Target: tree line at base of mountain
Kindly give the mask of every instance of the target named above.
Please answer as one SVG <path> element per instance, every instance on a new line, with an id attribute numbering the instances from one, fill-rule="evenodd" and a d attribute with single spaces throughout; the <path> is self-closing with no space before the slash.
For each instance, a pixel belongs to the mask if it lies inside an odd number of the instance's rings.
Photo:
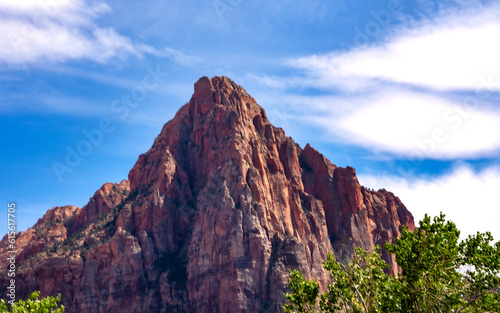
<path id="1" fill-rule="evenodd" d="M 455 224 L 446 220 L 444 214 L 431 219 L 427 214 L 413 233 L 404 227 L 401 236 L 394 244 L 387 243 L 384 248 L 394 256 L 400 268 L 400 272 L 394 277 L 386 272 L 387 264 L 381 259 L 378 246 L 372 252 L 364 251 L 360 248 L 355 249 L 352 259 L 346 264 L 341 263 L 331 253 L 323 264 L 324 268 L 329 271 L 331 280 L 324 293 L 320 295 L 320 289 L 316 280 L 305 280 L 300 271 L 291 271 L 288 281 L 290 292 L 285 294 L 286 302 L 282 307 L 284 313 L 314 312 L 379 313 L 406 312 L 411 313 L 458 312 L 500 312 L 500 242 L 493 243 L 492 233 L 478 233 L 462 241 L 459 240 L 460 233 Z"/>

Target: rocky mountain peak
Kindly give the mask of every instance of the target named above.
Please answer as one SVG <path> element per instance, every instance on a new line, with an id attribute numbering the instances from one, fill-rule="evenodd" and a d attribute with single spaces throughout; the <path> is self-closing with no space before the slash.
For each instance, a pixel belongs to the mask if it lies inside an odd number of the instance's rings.
<path id="1" fill-rule="evenodd" d="M 26 244 L 20 248 L 23 258 L 17 274 L 23 285 L 19 295 L 26 296 L 31 290 L 42 290 L 42 296 L 60 293 L 69 312 L 279 312 L 290 269 L 302 270 L 306 278 L 315 278 L 324 289 L 329 278 L 322 265 L 329 251 L 343 260 L 348 260 L 355 246 L 371 249 L 399 236 L 401 226 L 414 227 L 413 217 L 397 197 L 384 190 L 377 192 L 366 189 L 359 184 L 354 168 L 337 167 L 309 144 L 302 148 L 269 122 L 263 108 L 241 87 L 225 77 L 203 77 L 195 84 L 193 96 L 162 129 L 149 150 L 140 156 L 129 174 L 129 181 L 103 185 L 83 208 L 69 207 L 53 209 L 33 228 L 19 235 L 18 241 Z M 0 245 L 0 260 L 7 260 L 6 252 L 7 242 L 5 236 Z M 393 272 L 397 270 L 395 260 L 382 251 Z M 0 282 L 1 287 L 9 285 L 6 276 Z"/>
<path id="2" fill-rule="evenodd" d="M 254 99 L 240 86 L 235 83 L 227 77 L 220 77 L 216 76 L 211 79 L 205 76 L 199 79 L 194 86 L 194 92 L 189 104 L 189 113 L 192 115 L 205 115 L 216 106 L 224 106 L 226 109 L 240 113 L 252 110 L 259 110 Z"/>

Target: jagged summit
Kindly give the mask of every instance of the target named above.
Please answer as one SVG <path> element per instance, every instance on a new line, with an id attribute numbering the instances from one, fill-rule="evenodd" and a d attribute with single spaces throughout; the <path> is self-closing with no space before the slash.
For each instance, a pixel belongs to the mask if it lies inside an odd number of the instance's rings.
<path id="1" fill-rule="evenodd" d="M 41 290 L 42 296 L 62 293 L 64 306 L 71 312 L 279 312 L 290 268 L 301 270 L 307 278 L 317 279 L 324 288 L 329 277 L 321 265 L 330 250 L 347 259 L 355 245 L 368 249 L 399 237 L 401 225 L 414 228 L 413 217 L 396 196 L 384 190 L 375 193 L 359 185 L 354 168 L 339 168 L 309 145 L 303 149 L 268 121 L 264 110 L 244 89 L 225 77 L 203 77 L 195 84 L 193 96 L 162 129 L 149 151 L 140 156 L 129 174 L 129 180 L 116 184 L 106 184 L 95 194 L 84 208 L 66 207 L 51 209 L 37 225 L 18 237 L 19 249 L 23 257 L 16 274 L 23 285 L 18 288 L 19 296 L 26 296 L 31 290 Z M 5 237 L 0 244 L 0 266 L 6 267 L 7 242 Z M 383 252 L 393 271 L 397 263 Z M 9 284 L 5 275 L 0 282 L 2 288 Z"/>
<path id="2" fill-rule="evenodd" d="M 258 110 L 262 109 L 250 95 L 241 87 L 228 78 L 223 76 L 221 77 L 216 76 L 211 79 L 205 76 L 197 81 L 194 86 L 194 92 L 190 101 L 188 111 L 191 115 L 195 115 L 199 114 L 204 115 L 208 113 L 214 106 L 223 106 L 229 109 L 233 109 L 237 112 L 251 110 Z M 245 108 L 241 107 L 242 103 L 248 106 Z"/>
<path id="3" fill-rule="evenodd" d="M 180 109 L 172 120 L 165 124 L 160 134 L 156 139 L 150 151 L 145 155 L 140 157 L 136 165 L 144 161 L 144 157 L 151 158 L 149 154 L 154 154 L 154 158 L 160 158 L 166 148 L 184 168 L 188 168 L 197 172 L 193 174 L 196 178 L 196 182 L 192 182 L 199 188 L 205 184 L 211 169 L 218 168 L 222 163 L 230 160 L 239 162 L 242 155 L 245 162 L 252 163 L 252 149 L 251 144 L 257 140 L 272 141 L 276 139 L 284 141 L 285 135 L 283 129 L 273 127 L 268 120 L 264 109 L 241 87 L 228 78 L 215 76 L 214 78 L 202 77 L 194 86 L 194 92 L 189 102 Z M 129 175 L 132 189 L 145 181 L 137 182 L 136 176 L 135 165 Z M 246 153 L 239 155 L 243 148 Z"/>
<path id="4" fill-rule="evenodd" d="M 237 94 L 244 95 L 248 95 L 244 88 L 235 83 L 230 79 L 224 76 L 215 76 L 211 79 L 205 76 L 197 81 L 194 86 L 194 91 L 193 98 L 197 98 L 208 97 L 218 91 L 231 91 Z M 215 99 L 216 103 L 222 103 L 225 105 L 228 105 L 228 103 L 224 103 L 220 100 Z"/>

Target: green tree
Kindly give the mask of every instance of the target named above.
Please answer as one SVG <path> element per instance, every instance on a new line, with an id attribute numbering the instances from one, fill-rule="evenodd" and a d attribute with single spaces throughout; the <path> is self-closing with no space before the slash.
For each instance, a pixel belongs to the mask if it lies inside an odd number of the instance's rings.
<path id="1" fill-rule="evenodd" d="M 333 254 L 329 254 L 327 261 L 323 264 L 324 268 L 330 272 L 331 283 L 328 285 L 327 290 L 321 297 L 320 306 L 323 312 L 336 312 L 340 311 L 348 313 L 390 312 L 388 302 L 391 302 L 391 293 L 394 287 L 394 278 L 389 275 L 385 274 L 384 270 L 387 266 L 378 253 L 379 247 L 375 246 L 375 252 L 371 253 L 364 251 L 359 247 L 355 249 L 351 262 L 346 265 L 336 261 Z"/>
<path id="2" fill-rule="evenodd" d="M 316 312 L 315 307 L 317 303 L 317 298 L 319 294 L 319 286 L 317 281 L 312 281 L 304 280 L 302 273 L 295 270 L 290 272 L 290 277 L 288 281 L 291 293 L 285 294 L 285 298 L 290 302 L 284 305 L 282 308 L 285 313 L 312 313 Z"/>
<path id="3" fill-rule="evenodd" d="M 324 266 L 330 273 L 331 281 L 325 293 L 321 295 L 320 306 L 322 312 L 348 312 L 352 313 L 391 312 L 429 313 L 440 312 L 500 312 L 500 242 L 494 243 L 490 233 L 478 233 L 462 241 L 459 240 L 460 233 L 455 224 L 446 220 L 444 214 L 431 219 L 427 214 L 413 233 L 404 227 L 401 236 L 394 244 L 385 244 L 386 250 L 394 256 L 401 270 L 395 278 L 384 272 L 386 265 L 378 252 L 378 246 L 371 254 L 357 247 L 351 261 L 346 265 L 340 263 L 330 254 Z M 317 293 L 310 293 L 308 297 L 303 296 L 304 290 L 290 284 L 291 293 L 285 296 L 289 301 L 293 299 L 293 308 L 311 308 L 317 303 Z M 308 285 L 316 282 L 304 281 L 301 273 L 294 271 L 295 280 L 291 278 L 294 284 Z M 287 312 L 312 312 L 296 310 Z"/>
<path id="4" fill-rule="evenodd" d="M 446 220 L 444 213 L 431 219 L 427 214 L 414 232 L 403 228 L 401 237 L 397 239 L 395 244 L 385 244 L 388 252 L 395 255 L 396 261 L 402 270 L 398 278 L 398 284 L 395 296 L 401 305 L 401 310 L 405 312 L 500 312 L 500 296 L 498 292 L 500 285 L 500 241 L 493 245 L 493 239 L 490 233 L 479 233 L 459 242 L 460 232 L 454 223 Z"/>
<path id="5" fill-rule="evenodd" d="M 61 294 L 57 298 L 50 296 L 39 300 L 40 292 L 35 290 L 29 297 L 27 301 L 20 300 L 10 306 L 10 312 L 5 300 L 3 299 L 0 300 L 0 312 L 2 313 L 6 312 L 19 313 L 63 313 L 65 308 L 64 306 L 58 307 L 58 303 L 59 303 L 61 299 Z"/>

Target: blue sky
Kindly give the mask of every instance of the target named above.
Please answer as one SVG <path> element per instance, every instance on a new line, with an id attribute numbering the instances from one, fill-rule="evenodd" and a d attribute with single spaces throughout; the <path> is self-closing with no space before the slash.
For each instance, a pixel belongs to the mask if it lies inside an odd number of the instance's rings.
<path id="1" fill-rule="evenodd" d="M 496 196 L 500 186 L 500 43 L 497 39 L 500 32 L 500 6 L 493 1 L 450 0 L 384 1 L 250 1 L 246 0 L 168 1 L 0 0 L 0 144 L 1 198 L 4 205 L 0 209 L 2 228 L 6 231 L 7 202 L 16 200 L 18 230 L 26 230 L 51 207 L 70 204 L 82 207 L 103 183 L 124 180 L 139 155 L 148 150 L 161 128 L 191 96 L 194 82 L 201 76 L 227 75 L 247 90 L 268 113 L 269 118 L 302 146 L 309 142 L 337 165 L 356 167 L 361 184 L 377 189 L 384 187 L 399 196 L 418 220 L 426 213 L 435 215 L 442 211 L 457 224 L 464 234 L 490 230 L 499 239 L 500 203 Z"/>

